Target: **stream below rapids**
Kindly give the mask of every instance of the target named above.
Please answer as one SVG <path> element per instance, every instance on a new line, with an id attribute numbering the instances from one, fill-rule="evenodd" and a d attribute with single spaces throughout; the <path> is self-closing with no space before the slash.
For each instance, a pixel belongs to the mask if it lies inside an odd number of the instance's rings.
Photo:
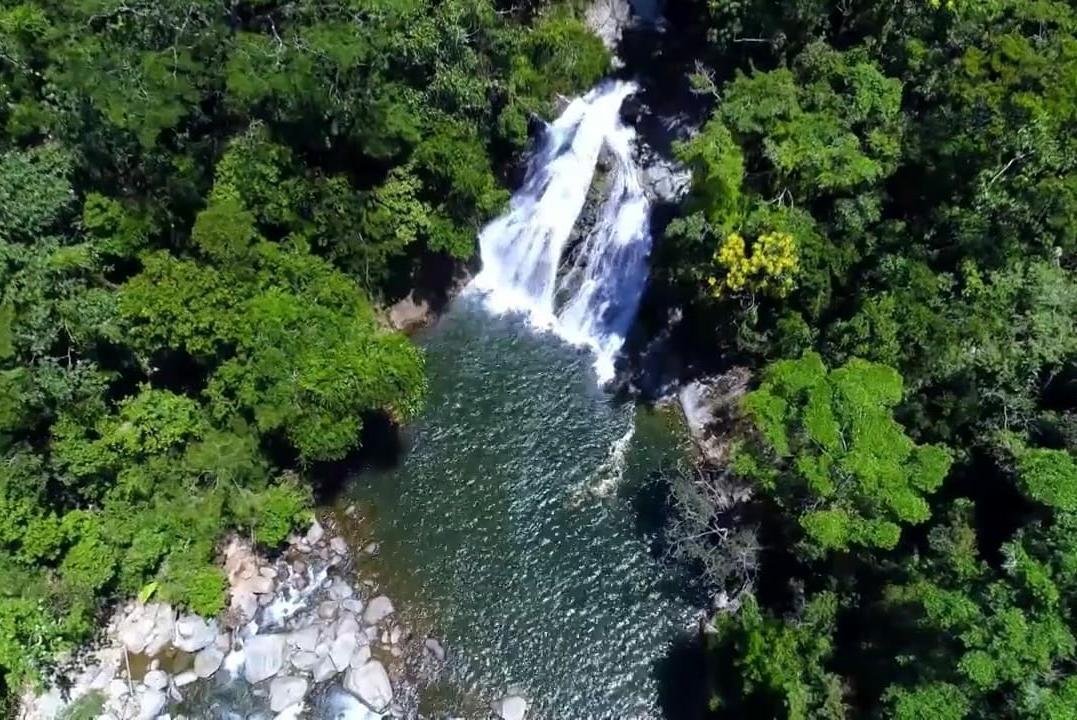
<path id="1" fill-rule="evenodd" d="M 591 353 L 571 347 L 551 333 L 536 332 L 519 317 L 490 315 L 476 294 L 464 294 L 437 325 L 416 339 L 426 348 L 431 389 L 425 414 L 405 431 L 405 449 L 394 467 L 365 471 L 350 480 L 340 504 L 358 503 L 371 521 L 370 533 L 381 545 L 375 568 L 390 597 L 400 598 L 410 625 L 426 628 L 444 639 L 451 652 L 444 694 L 428 694 L 423 716 L 438 717 L 441 710 L 460 712 L 461 692 L 488 700 L 513 687 L 532 701 L 531 719 L 660 718 L 658 671 L 674 640 L 691 627 L 693 611 L 679 598 L 677 571 L 654 555 L 653 499 L 662 469 L 675 462 L 683 447 L 677 412 L 638 409 L 631 403 L 619 403 L 596 383 Z"/>

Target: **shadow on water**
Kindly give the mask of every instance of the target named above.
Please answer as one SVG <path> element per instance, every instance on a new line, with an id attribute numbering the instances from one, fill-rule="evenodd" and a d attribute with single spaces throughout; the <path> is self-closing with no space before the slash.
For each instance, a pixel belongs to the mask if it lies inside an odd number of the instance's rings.
<path id="1" fill-rule="evenodd" d="M 665 720 L 704 720 L 709 717 L 708 710 L 709 685 L 707 654 L 701 635 L 697 633 L 688 633 L 674 640 L 667 654 L 654 663 L 654 672 L 658 683 L 659 705 Z"/>
<path id="2" fill-rule="evenodd" d="M 318 463 L 312 467 L 310 475 L 314 481 L 315 502 L 319 507 L 332 506 L 345 490 L 349 481 L 362 471 L 386 472 L 398 468 L 406 452 L 406 439 L 404 430 L 383 413 L 368 413 L 363 418 L 362 435 L 359 448 L 338 461 Z"/>

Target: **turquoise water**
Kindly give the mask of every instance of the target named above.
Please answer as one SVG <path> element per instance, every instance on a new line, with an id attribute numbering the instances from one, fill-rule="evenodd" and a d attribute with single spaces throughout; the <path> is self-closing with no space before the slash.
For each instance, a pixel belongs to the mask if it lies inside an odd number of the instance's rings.
<path id="1" fill-rule="evenodd" d="M 645 500 L 663 467 L 674 462 L 681 451 L 672 417 L 619 402 L 596 385 L 591 357 L 512 318 L 489 316 L 474 297 L 465 296 L 418 341 L 426 348 L 431 389 L 425 414 L 405 432 L 405 451 L 394 468 L 360 473 L 350 481 L 343 503 L 356 502 L 370 518 L 370 533 L 381 545 L 377 573 L 412 624 L 443 636 L 450 650 L 450 684 L 485 700 L 513 686 L 523 689 L 534 705 L 530 718 L 660 718 L 656 669 L 672 641 L 692 623 L 692 609 L 678 599 L 671 568 L 654 556 Z"/>

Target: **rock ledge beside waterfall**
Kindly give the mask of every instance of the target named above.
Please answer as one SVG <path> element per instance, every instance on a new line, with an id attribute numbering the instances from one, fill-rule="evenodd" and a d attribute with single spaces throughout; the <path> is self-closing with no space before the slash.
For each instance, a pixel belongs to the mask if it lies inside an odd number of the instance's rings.
<path id="1" fill-rule="evenodd" d="M 129 603 L 116 611 L 107 625 L 102 646 L 86 654 L 66 693 L 56 687 L 42 694 L 24 693 L 20 719 L 51 720 L 76 701 L 102 703 L 98 716 L 104 720 L 140 720 L 227 717 L 268 720 L 308 717 L 355 718 L 414 717 L 418 684 L 435 680 L 444 666 L 446 653 L 437 638 L 413 635 L 400 621 L 390 598 L 377 593 L 374 580 L 359 576 L 348 544 L 315 522 L 305 536 L 292 538 L 282 555 L 272 562 L 255 553 L 247 542 L 233 537 L 221 553 L 230 588 L 230 606 L 216 619 L 181 613 L 164 602 Z M 361 553 L 377 552 L 370 544 Z"/>

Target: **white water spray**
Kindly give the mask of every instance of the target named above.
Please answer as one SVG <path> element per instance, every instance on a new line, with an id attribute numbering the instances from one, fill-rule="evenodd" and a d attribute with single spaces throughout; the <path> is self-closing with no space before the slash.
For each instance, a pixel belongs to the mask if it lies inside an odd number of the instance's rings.
<path id="1" fill-rule="evenodd" d="M 632 83 L 608 82 L 572 102 L 560 117 L 547 127 L 541 145 L 531 163 L 523 187 L 511 198 L 509 211 L 489 224 L 479 238 L 483 266 L 472 286 L 486 293 L 489 306 L 497 312 L 515 311 L 527 313 L 535 324 L 549 328 L 568 342 L 590 348 L 596 356 L 595 369 L 602 383 L 613 377 L 615 359 L 635 315 L 646 279 L 646 262 L 650 250 L 649 207 L 632 154 L 635 133 L 620 122 L 620 105 L 636 88 Z M 598 222 L 583 241 L 571 269 L 561 277 L 557 276 L 563 252 L 587 198 L 604 144 L 616 160 Z"/>

